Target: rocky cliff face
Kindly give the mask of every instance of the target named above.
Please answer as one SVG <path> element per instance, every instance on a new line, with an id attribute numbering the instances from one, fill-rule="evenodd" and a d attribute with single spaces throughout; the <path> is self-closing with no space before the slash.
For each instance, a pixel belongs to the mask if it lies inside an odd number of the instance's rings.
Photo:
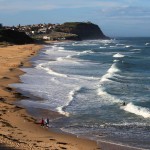
<path id="1" fill-rule="evenodd" d="M 0 42 L 6 42 L 16 44 L 27 44 L 34 43 L 34 40 L 27 35 L 23 32 L 13 31 L 15 30 L 11 30 L 7 29 L 9 30 L 0 30 Z"/>
<path id="2" fill-rule="evenodd" d="M 63 32 L 69 33 L 76 34 L 80 40 L 96 39 L 108 39 L 108 37 L 104 35 L 100 28 L 98 27 L 99 26 L 92 23 L 88 22 L 90 23 L 74 22 L 68 22 L 66 23 L 65 23 L 61 25 L 57 28 L 58 31 Z"/>

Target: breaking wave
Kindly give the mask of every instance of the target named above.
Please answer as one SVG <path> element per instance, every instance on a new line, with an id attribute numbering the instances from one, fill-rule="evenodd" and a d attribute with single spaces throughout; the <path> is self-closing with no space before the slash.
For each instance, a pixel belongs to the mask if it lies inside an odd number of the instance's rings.
<path id="1" fill-rule="evenodd" d="M 69 100 L 67 102 L 64 106 L 61 106 L 56 108 L 59 113 L 64 115 L 68 117 L 69 117 L 70 113 L 69 115 L 69 112 L 66 112 L 65 109 L 73 100 L 76 94 L 81 88 L 82 87 L 78 87 L 73 90 L 69 92 L 68 97 Z"/>
<path id="2" fill-rule="evenodd" d="M 67 77 L 67 75 L 58 73 L 54 71 L 48 67 L 44 66 L 45 65 L 47 64 L 40 64 L 35 67 L 38 69 L 42 69 L 46 71 L 48 72 L 46 73 L 50 73 L 49 74 L 58 76 L 63 77 Z"/>
<path id="3" fill-rule="evenodd" d="M 149 109 L 144 107 L 134 105 L 131 101 L 131 103 L 128 103 L 126 106 L 122 107 L 121 108 L 128 112 L 141 116 L 145 118 L 150 118 L 150 110 Z"/>
<path id="4" fill-rule="evenodd" d="M 119 53 L 116 54 L 112 56 L 115 58 L 121 58 L 126 56 Z"/>

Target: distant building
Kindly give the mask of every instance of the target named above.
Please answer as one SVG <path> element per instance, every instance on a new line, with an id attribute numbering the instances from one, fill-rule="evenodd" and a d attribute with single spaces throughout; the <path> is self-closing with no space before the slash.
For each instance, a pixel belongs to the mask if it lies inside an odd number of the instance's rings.
<path id="1" fill-rule="evenodd" d="M 50 40 L 50 37 L 48 36 L 43 36 L 43 39 L 46 40 Z"/>
<path id="2" fill-rule="evenodd" d="M 38 30 L 38 34 L 39 33 L 43 34 L 47 32 L 47 28 L 41 28 Z"/>

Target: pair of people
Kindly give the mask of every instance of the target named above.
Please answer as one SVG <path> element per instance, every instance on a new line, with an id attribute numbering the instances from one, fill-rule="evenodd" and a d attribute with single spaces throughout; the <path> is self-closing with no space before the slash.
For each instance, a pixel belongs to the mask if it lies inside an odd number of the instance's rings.
<path id="1" fill-rule="evenodd" d="M 46 118 L 45 121 L 42 117 L 41 122 L 41 126 L 44 127 L 44 126 L 49 127 L 49 118 Z"/>

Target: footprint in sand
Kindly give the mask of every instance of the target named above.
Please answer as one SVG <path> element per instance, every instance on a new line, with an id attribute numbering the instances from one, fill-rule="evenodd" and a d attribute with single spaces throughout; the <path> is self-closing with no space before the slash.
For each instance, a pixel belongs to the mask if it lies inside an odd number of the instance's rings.
<path id="1" fill-rule="evenodd" d="M 57 142 L 57 144 L 67 145 L 69 143 L 61 142 Z"/>
<path id="2" fill-rule="evenodd" d="M 5 76 L 3 77 L 1 78 L 3 79 L 10 79 L 10 78 Z"/>

